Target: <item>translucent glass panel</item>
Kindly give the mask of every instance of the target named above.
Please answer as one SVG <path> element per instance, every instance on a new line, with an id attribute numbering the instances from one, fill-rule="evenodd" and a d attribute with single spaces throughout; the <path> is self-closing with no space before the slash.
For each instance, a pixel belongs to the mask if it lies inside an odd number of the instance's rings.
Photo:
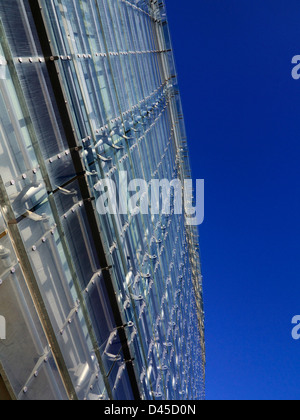
<path id="1" fill-rule="evenodd" d="M 0 82 L 1 130 L 1 147 L 0 154 L 2 185 L 8 200 L 1 204 L 10 207 L 22 241 L 17 243 L 18 250 L 27 253 L 21 261 L 21 265 L 28 259 L 40 292 L 68 372 L 78 398 L 83 399 L 93 399 L 106 398 L 107 394 L 100 369 L 100 361 L 95 352 L 109 336 L 114 326 L 113 318 L 110 311 L 106 310 L 106 317 L 99 323 L 97 310 L 106 308 L 101 303 L 107 300 L 100 284 L 91 294 L 94 304 L 91 312 L 91 318 L 98 323 L 98 342 L 92 343 L 89 331 L 90 319 L 85 305 L 90 305 L 89 295 L 85 302 L 80 302 L 81 293 L 100 269 L 97 259 L 94 255 L 86 216 L 84 212 L 76 213 L 74 209 L 84 206 L 79 188 L 70 194 L 71 200 L 66 199 L 62 206 L 58 197 L 61 190 L 66 197 L 70 193 L 60 187 L 75 176 L 71 153 L 66 143 L 44 59 L 36 55 L 38 46 L 32 18 L 27 2 L 15 2 L 14 12 L 18 19 L 20 32 L 25 36 L 30 47 L 30 57 L 26 57 L 23 50 L 18 50 L 16 34 L 11 34 L 10 15 L 12 11 L 6 2 L 1 3 L 0 12 L 3 19 L 1 46 L 1 78 Z M 39 385 L 53 364 L 50 357 L 46 368 L 41 362 L 41 374 L 36 376 L 37 380 L 29 382 L 38 389 L 32 389 L 28 385 L 22 395 L 20 389 L 14 389 L 17 398 L 33 399 L 39 395 L 41 399 L 46 394 L 54 399 L 66 398 L 68 394 L 50 393 L 50 384 L 44 381 L 43 387 Z M 35 349 L 24 340 L 29 355 L 37 362 L 44 353 L 40 349 L 37 358 Z M 66 220 L 66 213 L 79 228 L 71 234 Z M 22 386 L 27 372 L 23 374 L 14 358 L 15 375 L 20 376 Z M 83 241 L 68 249 L 68 240 L 71 245 L 76 233 L 79 240 L 79 232 Z M 0 360 L 4 367 L 12 360 L 5 354 L 0 353 Z M 6 300 L 10 292 L 6 287 L 0 295 Z M 10 58 L 11 50 L 16 57 Z M 8 305 L 7 311 L 12 310 L 12 306 Z M 55 200 L 51 197 L 56 194 Z"/>
<path id="2" fill-rule="evenodd" d="M 15 174 L 19 175 L 36 169 L 37 163 L 33 156 L 31 142 L 38 139 L 41 152 L 43 156 L 52 185 L 53 191 L 56 185 L 62 185 L 75 175 L 70 153 L 65 153 L 68 149 L 61 122 L 50 83 L 45 61 L 38 42 L 28 2 L 12 2 L 4 0 L 0 6 L 1 17 L 5 34 L 3 41 L 7 55 L 9 49 L 16 64 L 16 70 L 18 77 L 18 83 L 13 87 L 10 80 L 13 75 L 9 75 L 6 68 L 6 79 L 2 81 L 2 107 L 10 110 L 11 116 L 1 112 L 2 118 L 3 135 L 5 138 L 4 145 L 13 145 L 17 160 L 22 167 L 13 167 L 7 175 L 11 180 Z M 20 110 L 20 99 L 18 89 L 22 89 L 26 106 Z M 13 120 L 19 121 L 19 125 L 10 126 Z M 34 128 L 36 138 L 29 139 L 29 135 L 33 135 Z"/>

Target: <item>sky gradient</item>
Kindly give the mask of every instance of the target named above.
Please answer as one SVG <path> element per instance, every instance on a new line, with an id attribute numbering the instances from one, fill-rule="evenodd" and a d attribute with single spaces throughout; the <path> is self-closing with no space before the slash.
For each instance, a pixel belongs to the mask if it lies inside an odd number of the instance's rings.
<path id="1" fill-rule="evenodd" d="M 300 1 L 295 0 L 191 0 L 186 4 L 180 0 L 166 0 L 189 142 L 194 178 L 206 179 L 205 223 L 199 228 L 203 271 L 206 320 L 207 367 L 207 400 L 300 399 L 300 341 L 292 341 L 292 316 L 300 314 L 300 201 L 299 196 L 300 164 L 300 82 L 292 79 L 292 56 L 300 54 Z"/>

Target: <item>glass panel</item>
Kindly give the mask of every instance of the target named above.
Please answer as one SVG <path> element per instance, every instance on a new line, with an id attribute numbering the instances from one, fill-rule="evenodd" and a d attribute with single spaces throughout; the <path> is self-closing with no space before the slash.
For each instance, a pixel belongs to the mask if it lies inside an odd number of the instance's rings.
<path id="1" fill-rule="evenodd" d="M 65 392 L 61 393 L 61 389 L 58 388 L 55 381 L 58 376 L 57 368 L 53 358 L 47 358 L 41 362 L 43 365 L 39 366 L 32 376 L 29 381 L 20 393 L 19 400 L 28 401 L 47 401 L 62 400 L 66 398 Z"/>
<path id="2" fill-rule="evenodd" d="M 1 315 L 6 319 L 6 340 L 0 340 L 0 361 L 14 391 L 17 397 L 22 392 L 36 366 L 37 362 L 42 358 L 44 364 L 47 359 L 50 352 L 48 345 L 28 291 L 26 287 L 25 279 L 17 262 L 9 236 L 5 235 L 0 241 L 0 307 Z M 48 368 L 47 380 L 44 382 L 42 387 L 38 387 L 35 392 L 36 399 L 42 399 L 48 394 L 53 399 L 66 399 L 66 394 L 60 378 L 57 372 L 57 368 L 52 358 L 51 367 Z"/>

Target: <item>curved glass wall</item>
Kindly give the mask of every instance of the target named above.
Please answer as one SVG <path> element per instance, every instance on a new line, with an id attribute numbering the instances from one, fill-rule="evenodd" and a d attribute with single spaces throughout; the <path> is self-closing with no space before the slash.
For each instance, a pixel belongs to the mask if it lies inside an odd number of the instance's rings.
<path id="1" fill-rule="evenodd" d="M 204 397 L 204 377 L 205 355 L 201 273 L 197 229 L 186 226 L 184 216 L 176 215 L 173 208 L 169 216 L 128 213 L 99 215 L 96 207 L 101 179 L 114 181 L 118 197 L 123 183 L 142 178 L 150 186 L 153 179 L 184 179 L 190 176 L 188 153 L 172 50 L 163 2 L 114 0 L 1 0 L 0 5 L 0 226 L 0 313 L 7 321 L 8 338 L 0 341 L 0 374 L 12 399 L 200 399 Z M 22 354 L 23 363 L 21 369 L 18 361 Z"/>

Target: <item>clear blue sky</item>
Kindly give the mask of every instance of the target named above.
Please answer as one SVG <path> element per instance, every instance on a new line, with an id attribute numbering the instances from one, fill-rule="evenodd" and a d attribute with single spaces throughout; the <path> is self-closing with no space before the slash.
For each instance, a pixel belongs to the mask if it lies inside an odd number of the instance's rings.
<path id="1" fill-rule="evenodd" d="M 300 54 L 300 0 L 290 0 L 166 0 L 190 145 L 194 178 L 204 178 L 206 182 L 206 221 L 200 228 L 206 317 L 207 364 L 207 399 L 300 399 L 300 343 L 291 339 L 291 318 L 300 313 L 300 111 L 300 82 L 291 78 L 292 56 Z"/>

